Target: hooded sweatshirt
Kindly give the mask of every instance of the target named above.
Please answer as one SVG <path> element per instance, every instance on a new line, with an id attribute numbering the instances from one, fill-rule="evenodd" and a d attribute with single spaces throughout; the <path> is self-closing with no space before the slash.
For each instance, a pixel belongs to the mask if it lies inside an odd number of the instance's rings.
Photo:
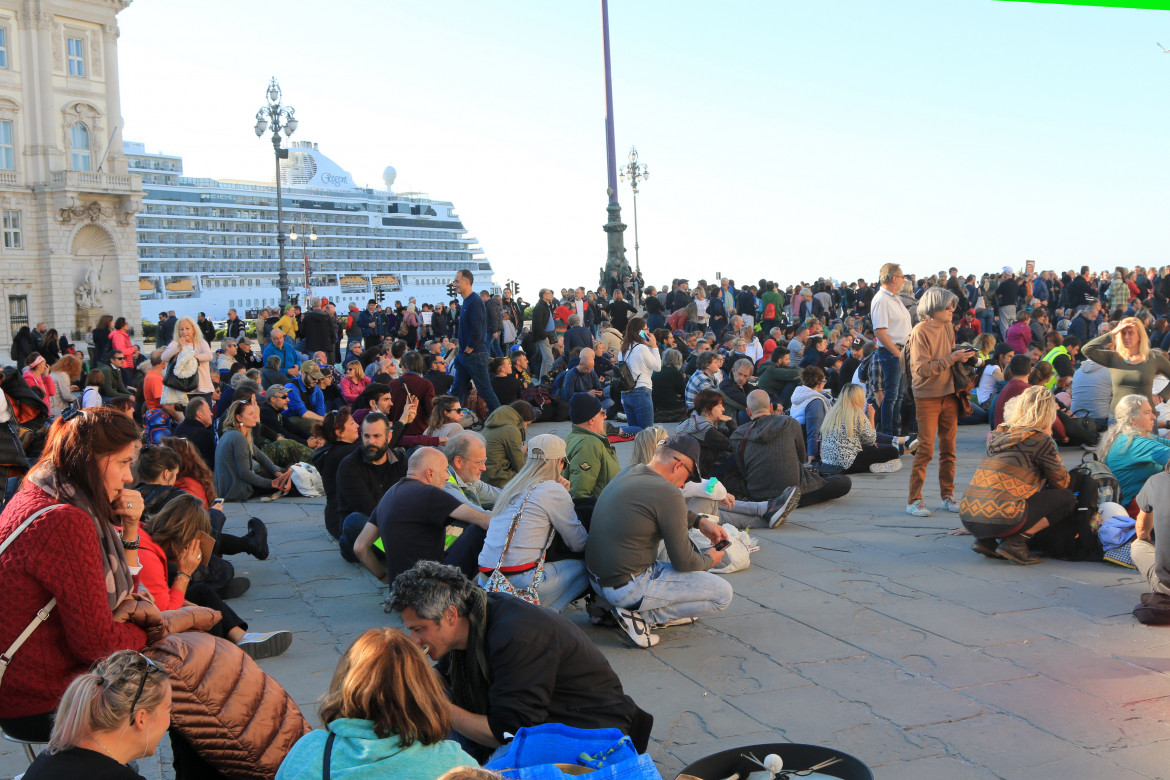
<path id="1" fill-rule="evenodd" d="M 1026 508 L 1025 501 L 1046 485 L 1053 488 L 1068 488 L 1070 478 L 1051 435 L 1032 429 L 1020 429 L 1002 425 L 988 435 L 987 452 L 976 471 L 960 503 L 960 517 L 964 525 L 975 523 L 984 526 L 1003 526 L 1003 536 L 1011 533 L 1025 520 Z"/>
<path id="2" fill-rule="evenodd" d="M 447 740 L 431 745 L 423 745 L 418 742 L 403 748 L 397 735 L 381 738 L 375 733 L 372 720 L 341 718 L 328 723 L 327 730 L 313 730 L 297 741 L 282 763 L 276 775 L 277 780 L 317 780 L 321 779 L 325 743 L 330 732 L 336 735 L 331 754 L 330 775 L 339 780 L 351 780 L 437 777 L 456 767 L 478 767 L 477 763 L 453 741 Z"/>
<path id="3" fill-rule="evenodd" d="M 1072 389 L 1071 411 L 1088 410 L 1090 418 L 1098 419 L 1109 418 L 1113 390 L 1111 376 L 1108 368 L 1091 360 L 1084 360 L 1073 376 Z"/>
<path id="4" fill-rule="evenodd" d="M 489 415 L 484 424 L 483 435 L 486 445 L 487 461 L 483 481 L 493 486 L 501 488 L 523 467 L 526 456 L 523 450 L 525 435 L 524 423 L 519 413 L 510 406 L 500 406 Z"/>
<path id="5" fill-rule="evenodd" d="M 804 385 L 800 385 L 792 392 L 791 405 L 789 412 L 794 419 L 803 424 L 805 423 L 808 409 L 808 404 L 815 399 L 819 399 L 824 402 L 826 410 L 833 403 L 828 396 Z"/>

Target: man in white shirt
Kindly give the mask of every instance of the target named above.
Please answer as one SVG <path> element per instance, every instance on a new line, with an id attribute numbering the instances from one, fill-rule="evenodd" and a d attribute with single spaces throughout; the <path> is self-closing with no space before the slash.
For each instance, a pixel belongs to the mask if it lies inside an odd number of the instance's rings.
<path id="1" fill-rule="evenodd" d="M 893 436 L 898 436 L 903 394 L 903 376 L 901 358 L 902 347 L 909 335 L 912 327 L 912 320 L 909 312 L 899 295 L 904 283 L 904 276 L 898 264 L 886 263 L 880 270 L 879 282 L 880 286 L 871 303 L 871 320 L 878 345 L 876 362 L 881 372 L 883 395 L 880 411 L 880 432 Z"/>

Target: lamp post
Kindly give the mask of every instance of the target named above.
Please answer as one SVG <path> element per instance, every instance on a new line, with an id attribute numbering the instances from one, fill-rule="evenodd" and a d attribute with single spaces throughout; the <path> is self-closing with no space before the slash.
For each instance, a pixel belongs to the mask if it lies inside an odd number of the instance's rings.
<path id="1" fill-rule="evenodd" d="M 612 86 L 610 62 L 610 44 L 608 10 L 608 0 L 601 0 L 604 81 L 605 93 L 605 122 L 607 161 L 607 220 L 603 228 L 607 235 L 607 263 L 601 274 L 600 284 L 605 285 L 616 272 L 618 280 L 628 270 L 622 233 L 627 227 L 621 220 L 621 208 L 618 200 L 617 185 L 617 173 L 614 131 Z"/>
<path id="2" fill-rule="evenodd" d="M 634 221 L 636 273 L 640 275 L 640 266 L 638 232 L 637 207 L 638 182 L 649 178 L 647 165 L 638 163 L 639 158 L 635 147 L 631 146 L 628 157 L 629 162 L 620 169 L 620 177 L 622 181 L 628 180 L 632 189 Z"/>
<path id="3" fill-rule="evenodd" d="M 298 122 L 294 115 L 294 108 L 281 105 L 281 91 L 277 81 L 273 76 L 266 93 L 267 103 L 258 110 L 254 129 L 257 137 L 262 137 L 266 130 L 271 126 L 276 169 L 276 186 L 277 216 L 276 237 L 278 246 L 280 305 L 282 309 L 289 303 L 288 286 L 288 277 L 284 251 L 286 237 L 283 230 L 283 219 L 280 168 L 280 159 L 288 159 L 288 150 L 281 147 L 280 134 L 282 130 L 288 136 L 295 132 Z"/>
<path id="4" fill-rule="evenodd" d="M 304 215 L 298 215 L 297 225 L 293 226 L 289 233 L 289 239 L 295 242 L 298 240 L 298 225 L 300 229 L 299 237 L 302 243 L 306 297 L 306 306 L 312 297 L 311 288 L 311 268 L 309 258 L 309 250 L 310 242 L 314 242 L 318 239 L 312 220 L 306 221 Z"/>

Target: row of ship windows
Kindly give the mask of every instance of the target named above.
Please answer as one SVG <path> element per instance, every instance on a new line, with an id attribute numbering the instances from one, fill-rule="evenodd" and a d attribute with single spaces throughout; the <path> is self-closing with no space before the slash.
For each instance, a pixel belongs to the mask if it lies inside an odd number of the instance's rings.
<path id="1" fill-rule="evenodd" d="M 153 262 L 149 259 L 140 259 L 139 268 L 142 273 L 179 272 L 191 272 L 212 273 L 216 272 L 245 273 L 278 272 L 279 265 L 277 261 L 263 262 L 203 262 L 195 264 L 187 263 L 165 263 Z M 409 268 L 414 271 L 454 271 L 460 268 L 472 266 L 480 261 L 468 259 L 459 263 L 411 263 Z M 396 270 L 402 266 L 402 262 L 363 262 L 360 267 L 363 271 L 367 269 L 380 271 L 387 270 Z M 293 262 L 288 265 L 294 269 L 297 265 Z"/>
<path id="2" fill-rule="evenodd" d="M 273 254 L 271 248 L 251 250 L 234 250 L 164 249 L 155 246 L 138 246 L 139 258 L 184 259 L 221 259 L 234 260 L 267 259 Z M 464 250 L 453 257 L 439 253 L 413 253 L 408 256 L 397 258 L 395 262 L 412 262 L 434 260 L 455 260 L 463 263 L 472 255 Z M 329 260 L 368 262 L 369 257 L 356 256 L 351 252 L 335 250 L 317 250 L 311 256 L 313 261 Z M 291 253 L 287 255 L 291 261 L 297 259 L 297 253 Z"/>
<path id="3" fill-rule="evenodd" d="M 274 243 L 271 236 L 256 236 L 245 238 L 226 239 L 222 237 L 193 234 L 155 234 L 139 229 L 138 238 L 140 244 L 153 244 L 207 246 L 269 247 Z M 308 243 L 307 247 L 315 254 L 328 248 L 342 247 L 391 250 L 398 249 L 411 251 L 422 250 L 467 251 L 467 243 L 444 242 L 398 241 L 395 246 L 386 246 L 386 241 L 373 239 L 361 240 L 333 240 L 322 244 Z"/>
<path id="4" fill-rule="evenodd" d="M 202 229 L 219 231 L 254 232 L 257 228 L 270 231 L 275 229 L 274 206 L 262 212 L 246 210 L 194 208 L 146 204 L 138 219 L 167 216 L 212 218 L 216 220 L 231 220 L 227 222 L 214 221 L 158 220 L 150 223 L 156 227 Z M 308 225 L 350 225 L 361 226 L 348 233 L 339 229 L 338 234 L 367 235 L 384 235 L 398 237 L 434 237 L 440 231 L 445 234 L 454 233 L 448 228 L 435 228 L 408 230 L 380 227 L 372 229 L 367 218 L 315 213 L 309 217 Z M 286 224 L 290 224 L 302 214 L 293 212 L 285 217 Z M 265 220 L 260 226 L 253 223 L 259 220 Z M 0 127 L 0 142 L 2 142 L 2 127 Z"/>

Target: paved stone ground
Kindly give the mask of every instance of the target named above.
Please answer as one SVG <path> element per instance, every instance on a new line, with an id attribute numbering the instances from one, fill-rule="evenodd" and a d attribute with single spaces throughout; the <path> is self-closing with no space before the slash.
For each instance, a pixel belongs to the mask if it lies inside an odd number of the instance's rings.
<path id="1" fill-rule="evenodd" d="M 819 743 L 839 748 L 870 764 L 878 780 L 941 778 L 952 780 L 1109 778 L 1116 780 L 1170 777 L 1170 630 L 1140 626 L 1130 614 L 1143 589 L 1136 573 L 1112 565 L 1046 561 L 1032 568 L 988 560 L 970 551 L 970 537 L 947 536 L 958 516 L 939 511 L 929 519 L 904 515 L 908 468 L 895 474 L 855 477 L 853 492 L 830 505 L 796 511 L 784 528 L 757 532 L 761 547 L 748 571 L 730 575 L 737 596 L 727 612 L 689 627 L 666 629 L 654 650 L 630 649 L 612 629 L 595 628 L 579 610 L 569 614 L 604 651 L 632 697 L 656 717 L 651 752 L 668 780 L 690 761 L 728 747 L 775 741 Z M 290 651 L 261 665 L 288 689 L 315 724 L 315 700 L 323 693 L 340 654 L 367 627 L 396 622 L 381 610 L 385 589 L 360 569 L 343 562 L 320 524 L 321 499 L 229 506 L 228 516 L 240 525 L 252 513 L 269 523 L 273 554 L 268 562 L 236 559 L 239 573 L 252 578 L 253 588 L 233 604 L 256 629 L 286 628 L 297 633 Z M 960 429 L 959 493 L 978 462 L 984 428 Z M 21 757 L 6 744 L 0 751 L 0 777 L 23 771 Z M 171 776 L 163 756 L 140 763 L 148 777 Z M 938 505 L 936 469 L 928 473 L 927 504 Z M 543 432 L 567 433 L 568 424 L 536 425 Z M 618 446 L 624 464 L 630 445 Z"/>

